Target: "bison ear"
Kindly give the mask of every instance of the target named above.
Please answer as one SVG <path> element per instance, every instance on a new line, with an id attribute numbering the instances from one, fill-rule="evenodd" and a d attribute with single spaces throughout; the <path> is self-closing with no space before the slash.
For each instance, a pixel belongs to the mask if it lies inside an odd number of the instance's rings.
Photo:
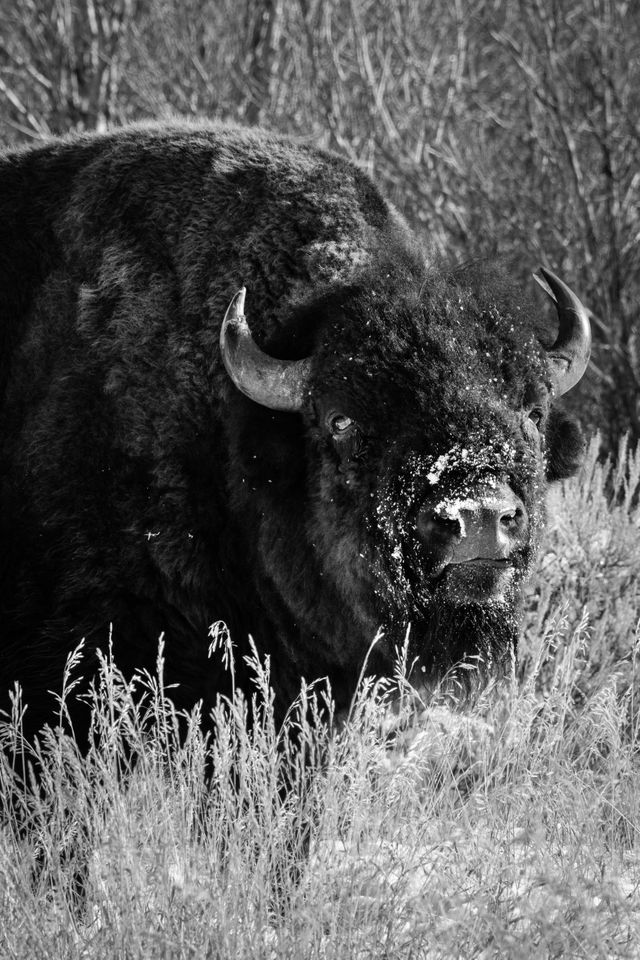
<path id="1" fill-rule="evenodd" d="M 547 458 L 546 475 L 549 482 L 565 479 L 575 474 L 582 464 L 584 458 L 586 443 L 581 427 L 575 419 L 562 411 L 552 408 L 549 414 L 545 431 Z"/>
<path id="2" fill-rule="evenodd" d="M 262 351 L 253 339 L 244 313 L 245 287 L 235 294 L 226 312 L 220 331 L 220 347 L 225 368 L 236 387 L 252 400 L 272 410 L 296 412 L 301 409 L 308 391 L 308 382 L 310 374 L 310 359 L 294 360 L 279 360 Z"/>

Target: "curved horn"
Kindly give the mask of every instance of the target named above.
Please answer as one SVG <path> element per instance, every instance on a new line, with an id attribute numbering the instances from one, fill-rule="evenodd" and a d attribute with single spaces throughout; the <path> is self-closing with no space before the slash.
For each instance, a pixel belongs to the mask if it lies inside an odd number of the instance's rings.
<path id="1" fill-rule="evenodd" d="M 540 266 L 541 278 L 534 273 L 534 278 L 556 305 L 559 319 L 559 331 L 555 342 L 547 351 L 552 379 L 553 392 L 557 398 L 575 386 L 585 373 L 589 360 L 591 348 L 591 332 L 587 311 L 579 299 L 567 285 L 550 271 Z"/>
<path id="2" fill-rule="evenodd" d="M 310 358 L 292 361 L 276 359 L 262 351 L 254 342 L 244 314 L 246 288 L 242 287 L 234 296 L 225 314 L 220 333 L 220 347 L 225 368 L 236 387 L 249 398 L 262 405 L 274 410 L 295 412 L 301 408 L 308 389 Z"/>

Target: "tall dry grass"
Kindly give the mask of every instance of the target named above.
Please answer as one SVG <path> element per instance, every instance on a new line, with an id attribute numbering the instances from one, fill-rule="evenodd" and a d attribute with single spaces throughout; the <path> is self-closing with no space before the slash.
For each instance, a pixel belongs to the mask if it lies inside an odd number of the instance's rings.
<path id="1" fill-rule="evenodd" d="M 640 612 L 640 574 L 637 561 L 639 456 L 624 450 L 616 470 L 598 464 L 595 443 L 582 474 L 553 493 L 551 521 L 538 572 L 529 589 L 520 664 L 510 681 L 485 692 L 471 709 L 457 709 L 450 688 L 423 704 L 400 677 L 387 683 L 364 682 L 348 717 L 337 722 L 324 688 L 304 688 L 282 732 L 274 728 L 267 665 L 253 656 L 254 687 L 216 710 L 216 738 L 205 741 L 196 714 L 178 718 L 159 677 L 139 677 L 134 692 L 107 657 L 93 695 L 93 742 L 85 758 L 61 731 L 44 733 L 35 757 L 44 771 L 41 790 L 17 809 L 31 830 L 20 839 L 8 824 L 0 835 L 0 957 L 347 958 L 637 957 L 639 862 L 637 625 Z M 17 787 L 6 763 L 1 778 L 6 818 L 17 815 L 7 800 Z M 3 724 L 2 738 L 19 744 L 19 703 L 12 722 Z M 84 888 L 80 905 L 74 895 L 79 876 Z M 206 760 L 213 773 L 205 785 Z"/>

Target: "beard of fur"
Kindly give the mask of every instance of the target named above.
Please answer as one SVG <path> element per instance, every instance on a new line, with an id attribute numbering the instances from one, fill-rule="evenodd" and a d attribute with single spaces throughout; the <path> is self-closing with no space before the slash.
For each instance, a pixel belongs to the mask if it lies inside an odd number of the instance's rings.
<path id="1" fill-rule="evenodd" d="M 427 622 L 414 630 L 413 644 L 419 667 L 424 666 L 427 674 L 442 676 L 446 671 L 463 662 L 476 667 L 481 674 L 494 675 L 511 660 L 516 648 L 518 635 L 517 622 L 513 601 L 506 600 L 487 604 L 477 603 L 461 604 L 453 603 L 442 597 L 433 607 Z"/>
<path id="2" fill-rule="evenodd" d="M 437 688 L 442 692 L 449 691 L 459 702 L 468 702 L 491 681 L 498 680 L 509 674 L 517 652 L 519 619 L 516 600 L 512 597 L 499 602 L 458 604 L 442 596 L 437 598 L 425 613 L 425 618 L 409 624 L 407 659 L 409 681 L 416 689 Z M 392 648 L 400 649 L 406 636 L 407 624 L 398 623 L 388 628 L 385 647 L 387 657 Z M 390 672 L 388 662 L 383 671 Z"/>

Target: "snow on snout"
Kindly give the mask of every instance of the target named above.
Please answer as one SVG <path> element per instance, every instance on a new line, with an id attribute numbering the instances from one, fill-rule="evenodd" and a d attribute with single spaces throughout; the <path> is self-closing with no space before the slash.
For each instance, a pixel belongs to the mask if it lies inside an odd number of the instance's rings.
<path id="1" fill-rule="evenodd" d="M 504 506 L 504 500 L 496 492 L 500 485 L 506 482 L 506 477 L 487 477 L 483 479 L 481 489 L 473 496 L 449 496 L 438 502 L 433 508 L 436 515 L 444 519 L 457 522 L 459 526 L 459 536 L 464 539 L 467 534 L 465 519 L 473 519 L 468 514 L 478 517 L 481 511 L 486 510 L 498 513 Z"/>
<path id="2" fill-rule="evenodd" d="M 441 518 L 452 521 L 456 521 L 459 525 L 459 535 L 462 539 L 467 536 L 465 521 L 461 511 L 474 513 L 478 513 L 480 509 L 480 504 L 477 500 L 469 499 L 455 499 L 451 500 L 447 499 L 437 504 L 434 509 L 434 513 Z"/>

